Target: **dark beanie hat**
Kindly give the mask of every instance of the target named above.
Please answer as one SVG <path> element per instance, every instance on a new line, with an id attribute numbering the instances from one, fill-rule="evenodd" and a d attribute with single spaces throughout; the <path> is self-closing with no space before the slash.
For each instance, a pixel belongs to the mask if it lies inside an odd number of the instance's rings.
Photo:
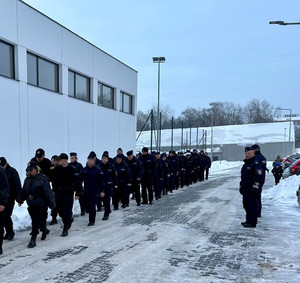
<path id="1" fill-rule="evenodd" d="M 5 157 L 0 157 L 0 166 L 2 166 L 2 167 L 6 165 L 7 163 L 7 159 L 6 161 Z"/>
<path id="2" fill-rule="evenodd" d="M 128 156 L 133 155 L 133 150 L 131 150 L 127 152 L 126 155 Z"/>
<path id="3" fill-rule="evenodd" d="M 102 155 L 102 157 L 106 157 L 109 158 L 109 154 L 108 151 L 104 151 Z"/>
<path id="4" fill-rule="evenodd" d="M 245 152 L 247 152 L 255 149 L 252 148 L 254 147 L 245 147 Z"/>
<path id="5" fill-rule="evenodd" d="M 149 151 L 147 147 L 143 147 L 142 152 L 148 152 Z"/>

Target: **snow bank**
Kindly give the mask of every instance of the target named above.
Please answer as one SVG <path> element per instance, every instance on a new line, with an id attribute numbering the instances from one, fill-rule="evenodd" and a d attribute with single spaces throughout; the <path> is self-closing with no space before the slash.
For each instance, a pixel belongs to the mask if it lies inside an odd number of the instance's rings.
<path id="1" fill-rule="evenodd" d="M 243 163 L 244 162 L 238 161 L 228 161 L 222 160 L 224 161 L 216 161 L 212 162 L 211 169 L 210 168 L 210 173 L 220 173 L 226 170 L 230 170 L 238 167 L 242 167 Z"/>
<path id="2" fill-rule="evenodd" d="M 264 190 L 262 196 L 267 199 L 271 200 L 280 205 L 283 205 L 287 207 L 293 207 L 298 206 L 296 192 L 298 189 L 300 182 L 300 176 L 297 176 L 293 175 L 288 178 L 281 180 L 279 184 L 267 190 Z"/>
<path id="3" fill-rule="evenodd" d="M 13 213 L 12 218 L 14 225 L 14 230 L 20 230 L 27 229 L 31 224 L 31 220 L 27 210 L 27 206 L 26 201 L 20 208 L 17 204 L 17 202 L 14 208 L 14 212 Z M 80 213 L 80 208 L 79 203 L 78 201 L 74 201 L 73 212 L 74 215 L 79 215 Z M 49 208 L 48 212 L 48 216 L 50 216 L 51 211 Z M 48 217 L 48 221 L 50 219 L 52 219 Z M 59 216 L 58 219 L 60 219 Z"/>

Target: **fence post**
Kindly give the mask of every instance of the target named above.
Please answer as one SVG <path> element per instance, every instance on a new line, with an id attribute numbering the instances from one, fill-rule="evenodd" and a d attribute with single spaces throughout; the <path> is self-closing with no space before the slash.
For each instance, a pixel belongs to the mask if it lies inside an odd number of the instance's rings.
<path id="1" fill-rule="evenodd" d="M 192 151 L 192 139 L 191 141 L 192 137 L 192 133 L 191 128 L 192 130 L 192 126 L 190 123 L 190 148 Z"/>
<path id="2" fill-rule="evenodd" d="M 162 116 L 160 111 L 159 122 L 159 134 L 158 143 L 159 147 L 158 150 L 160 153 L 161 147 L 161 137 L 162 123 Z"/>
<path id="3" fill-rule="evenodd" d="M 151 146 L 150 147 L 152 153 L 153 143 L 153 110 L 151 110 L 151 124 L 150 122 L 151 126 Z"/>
<path id="4" fill-rule="evenodd" d="M 172 116 L 171 125 L 171 150 L 173 150 L 173 133 L 174 123 L 174 119 Z"/>

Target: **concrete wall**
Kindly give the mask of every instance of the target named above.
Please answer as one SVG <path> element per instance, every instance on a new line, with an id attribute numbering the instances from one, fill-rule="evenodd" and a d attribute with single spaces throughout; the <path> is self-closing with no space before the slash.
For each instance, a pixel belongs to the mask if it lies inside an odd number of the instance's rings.
<path id="1" fill-rule="evenodd" d="M 0 39 L 15 45 L 15 63 L 16 79 L 11 79 L 0 76 L 0 111 L 1 115 L 0 132 L 0 155 L 6 157 L 11 164 L 24 176 L 23 172 L 28 161 L 34 154 L 38 147 L 45 148 L 47 158 L 62 152 L 78 151 L 80 161 L 85 162 L 88 152 L 94 150 L 100 157 L 104 150 L 108 150 L 114 156 L 117 148 L 121 146 L 124 150 L 135 149 L 136 116 L 120 112 L 121 90 L 133 96 L 134 113 L 136 113 L 137 97 L 137 72 L 40 13 L 19 0 L 1 0 L 0 17 L 1 21 L 0 30 Z M 27 84 L 27 51 L 58 64 L 60 71 L 59 93 L 50 91 Z M 85 102 L 68 96 L 68 72 L 69 68 L 90 78 L 90 83 L 92 102 Z M 116 109 L 110 109 L 97 105 L 98 81 L 115 88 Z"/>

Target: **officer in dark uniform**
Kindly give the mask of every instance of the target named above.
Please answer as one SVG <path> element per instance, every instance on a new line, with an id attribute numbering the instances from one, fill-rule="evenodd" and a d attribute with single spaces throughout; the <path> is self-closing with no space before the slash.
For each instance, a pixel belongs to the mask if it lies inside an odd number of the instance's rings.
<path id="1" fill-rule="evenodd" d="M 204 151 L 202 150 L 200 151 L 199 160 L 199 180 L 200 182 L 204 181 L 204 177 L 205 165 L 205 158 Z"/>
<path id="2" fill-rule="evenodd" d="M 175 188 L 175 178 L 177 174 L 179 174 L 179 169 L 178 160 L 176 156 L 175 158 L 174 151 L 169 151 L 169 155 L 167 159 L 168 166 L 170 174 L 169 183 L 169 192 L 171 192 L 172 193 Z"/>
<path id="3" fill-rule="evenodd" d="M 61 236 L 64 237 L 68 235 L 68 231 L 71 227 L 73 220 L 72 213 L 74 198 L 74 190 L 75 192 L 75 200 L 78 200 L 82 192 L 82 187 L 79 174 L 73 166 L 68 163 L 68 155 L 65 153 L 61 153 L 59 156 L 60 161 L 60 166 L 56 167 L 54 177 L 53 183 L 53 187 L 55 194 L 56 205 L 59 216 L 62 218 L 64 224 L 63 229 Z"/>
<path id="4" fill-rule="evenodd" d="M 132 150 L 131 150 L 127 152 L 127 159 L 125 162 L 129 167 L 131 173 L 132 185 L 132 192 L 130 193 L 134 194 L 137 205 L 138 206 L 142 205 L 141 204 L 140 185 L 141 181 L 144 171 L 142 164 L 134 155 Z"/>
<path id="5" fill-rule="evenodd" d="M 155 160 L 152 155 L 148 154 L 148 149 L 149 148 L 145 147 L 142 150 L 142 154 L 139 158 L 138 160 L 142 163 L 144 169 L 144 173 L 141 181 L 142 191 L 142 197 L 143 201 L 142 204 L 148 204 L 148 197 L 149 199 L 149 204 L 152 204 L 153 200 L 153 179 L 156 173 L 156 165 Z"/>
<path id="6" fill-rule="evenodd" d="M 183 166 L 182 160 L 176 153 L 176 151 L 173 151 L 173 153 L 174 155 L 177 160 L 178 167 L 178 171 L 176 175 L 175 176 L 175 189 L 178 190 L 180 186 L 180 181 L 181 173 Z"/>
<path id="7" fill-rule="evenodd" d="M 186 154 L 187 159 L 186 172 L 186 185 L 188 186 L 193 184 L 194 176 L 194 160 L 192 155 L 190 151 L 187 151 Z"/>
<path id="8" fill-rule="evenodd" d="M 209 170 L 211 166 L 211 158 L 209 157 L 207 151 L 205 154 L 205 179 L 208 180 Z"/>
<path id="9" fill-rule="evenodd" d="M 257 195 L 257 199 L 259 207 L 258 217 L 261 217 L 262 205 L 261 198 L 262 188 L 264 184 L 265 180 L 266 171 L 270 171 L 267 168 L 267 163 L 266 159 L 262 153 L 261 154 L 260 146 L 256 144 L 252 145 L 252 147 L 254 150 L 255 154 L 255 158 L 260 162 L 263 169 L 263 178 L 260 190 L 258 194 Z"/>
<path id="10" fill-rule="evenodd" d="M 50 180 L 53 180 L 54 176 L 55 168 L 59 166 L 59 159 L 57 155 L 53 155 L 51 158 L 51 164 L 52 166 L 50 168 L 51 176 Z M 53 225 L 57 224 L 57 214 L 58 216 L 57 209 L 55 208 L 51 210 L 51 215 L 52 219 L 49 223 L 49 225 Z M 53 194 L 55 200 L 55 194 L 52 187 Z"/>
<path id="11" fill-rule="evenodd" d="M 156 160 L 156 173 L 154 177 L 154 186 L 155 196 L 156 200 L 160 199 L 163 188 L 164 174 L 164 166 L 163 162 L 161 158 L 160 152 L 156 152 L 155 156 Z"/>
<path id="12" fill-rule="evenodd" d="M 95 159 L 93 155 L 89 155 L 87 159 L 87 166 L 83 169 L 81 174 L 84 185 L 84 199 L 86 203 L 84 206 L 88 208 L 89 216 L 89 221 L 88 226 L 93 226 L 95 222 L 96 216 L 96 206 L 99 196 L 104 198 L 104 176 L 103 172 L 99 167 L 95 166 Z"/>
<path id="13" fill-rule="evenodd" d="M 81 175 L 83 168 L 82 164 L 78 162 L 77 152 L 71 152 L 70 155 L 70 163 L 77 171 L 77 172 Z M 79 202 L 81 211 L 81 216 L 85 215 L 85 205 L 84 194 L 81 194 L 79 198 Z"/>
<path id="14" fill-rule="evenodd" d="M 245 157 L 244 164 L 241 170 L 241 174 L 240 191 L 243 197 L 243 205 L 246 212 L 246 222 L 240 223 L 246 228 L 254 228 L 256 227 L 259 208 L 258 206 L 257 195 L 260 192 L 263 179 L 263 169 L 260 162 L 255 158 L 254 148 L 250 147 L 245 147 Z"/>
<path id="15" fill-rule="evenodd" d="M 21 188 L 21 183 L 19 175 L 16 169 L 12 167 L 8 164 L 6 159 L 4 157 L 0 157 L 0 166 L 2 166 L 6 174 L 8 180 L 10 191 L 10 199 L 4 211 L 4 225 L 6 233 L 4 237 L 4 239 L 11 240 L 13 239 L 15 234 L 13 230 L 13 222 L 11 218 L 13 211 L 15 203 L 16 198 L 20 192 Z"/>
<path id="16" fill-rule="evenodd" d="M 113 197 L 115 187 L 115 185 L 117 190 L 117 172 L 114 166 L 110 161 L 110 159 L 107 151 L 104 151 L 102 157 L 101 164 L 100 162 L 100 167 L 103 172 L 104 176 L 105 190 L 105 194 L 103 199 L 104 205 L 104 215 L 102 219 L 104 221 L 108 220 L 111 211 L 110 207 L 111 197 Z"/>
<path id="17" fill-rule="evenodd" d="M 194 165 L 193 182 L 193 183 L 197 183 L 197 182 L 199 179 L 200 161 L 200 158 L 198 154 L 197 149 L 194 149 L 192 153 L 192 157 Z"/>
<path id="18" fill-rule="evenodd" d="M 188 157 L 184 156 L 183 152 L 179 152 L 178 155 L 181 161 L 182 167 L 181 165 L 180 178 L 180 185 L 182 189 L 186 184 L 186 172 L 187 162 L 187 158 Z"/>
<path id="19" fill-rule="evenodd" d="M 3 168 L 0 165 L 0 256 L 3 252 L 2 245 L 3 244 L 4 224 L 4 213 L 5 207 L 9 204 L 10 194 L 10 190 L 7 178 Z"/>
<path id="20" fill-rule="evenodd" d="M 52 178 L 51 169 L 52 165 L 50 160 L 49 159 L 45 157 L 45 151 L 41 148 L 40 148 L 36 150 L 35 157 L 30 160 L 32 161 L 36 161 L 41 170 L 42 174 L 46 175 L 50 181 L 52 181 L 51 178 Z"/>
<path id="21" fill-rule="evenodd" d="M 36 238 L 40 230 L 42 231 L 42 235 L 41 240 L 45 240 L 47 235 L 50 231 L 47 229 L 45 220 L 44 215 L 45 207 L 52 209 L 56 206 L 55 205 L 53 194 L 51 190 L 49 180 L 46 176 L 42 174 L 38 165 L 36 161 L 32 161 L 28 163 L 26 170 L 27 175 L 22 189 L 20 193 L 17 197 L 17 201 L 20 207 L 26 199 L 28 207 L 28 211 L 30 215 L 32 222 L 31 240 L 28 245 L 28 248 L 32 248 L 36 246 Z"/>
<path id="22" fill-rule="evenodd" d="M 114 165 L 116 169 L 117 173 L 117 182 L 118 180 L 117 186 L 118 186 L 113 197 L 113 201 L 114 207 L 117 211 L 119 203 L 119 199 L 121 199 L 122 207 L 123 208 L 125 208 L 129 206 L 129 196 L 132 185 L 132 180 L 130 170 L 127 164 L 123 161 L 123 157 L 122 154 L 118 154 L 115 159 L 115 163 Z"/>
<path id="23" fill-rule="evenodd" d="M 163 190 L 162 194 L 164 195 L 168 194 L 169 184 L 170 173 L 167 161 L 167 157 L 166 153 L 162 153 L 161 156 L 162 163 L 163 165 L 164 175 L 163 186 Z"/>

